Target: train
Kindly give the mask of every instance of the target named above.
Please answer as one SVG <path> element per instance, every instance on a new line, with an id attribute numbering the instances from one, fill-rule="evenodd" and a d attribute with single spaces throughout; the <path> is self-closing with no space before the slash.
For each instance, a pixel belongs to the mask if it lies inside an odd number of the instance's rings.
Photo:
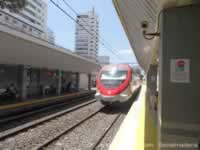
<path id="1" fill-rule="evenodd" d="M 112 64 L 110 65 L 106 65 L 102 67 L 97 76 L 96 83 L 96 85 L 97 91 L 95 96 L 97 100 L 98 100 L 104 105 L 111 105 L 109 106 L 119 105 L 128 102 L 135 92 L 139 90 L 141 85 L 140 77 L 136 74 L 135 74 L 129 64 Z"/>

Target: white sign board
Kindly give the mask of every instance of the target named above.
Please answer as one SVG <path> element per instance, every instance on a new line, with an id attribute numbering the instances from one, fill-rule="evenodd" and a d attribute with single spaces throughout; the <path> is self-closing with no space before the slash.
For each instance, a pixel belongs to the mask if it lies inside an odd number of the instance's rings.
<path id="1" fill-rule="evenodd" d="M 170 78 L 171 82 L 176 83 L 189 83 L 190 81 L 190 60 L 188 59 L 171 59 L 170 70 Z"/>

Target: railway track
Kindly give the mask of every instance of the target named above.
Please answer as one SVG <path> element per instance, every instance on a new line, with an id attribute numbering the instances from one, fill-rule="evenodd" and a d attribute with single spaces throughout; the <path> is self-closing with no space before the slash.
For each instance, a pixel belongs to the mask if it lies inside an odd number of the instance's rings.
<path id="1" fill-rule="evenodd" d="M 48 140 L 47 140 L 43 143 L 42 143 L 34 148 L 33 150 L 44 150 L 49 149 L 50 146 L 55 144 L 55 142 L 59 141 L 60 138 L 64 136 L 65 136 L 71 132 L 75 131 L 74 130 L 82 125 L 92 118 L 96 116 L 97 116 L 98 113 L 102 112 L 103 109 L 105 109 L 105 107 L 101 109 L 87 117 L 82 120 L 70 128 L 65 130 L 64 131 L 60 133 Z M 103 132 L 101 136 L 98 137 L 98 140 L 95 140 L 97 141 L 92 144 L 94 145 L 90 147 L 90 150 L 95 150 L 99 145 L 108 133 L 116 123 L 119 119 L 121 115 L 122 114 L 117 114 L 115 118 L 113 120 L 109 125 L 110 126 L 107 126 L 105 131 Z M 83 146 L 82 149 L 85 149 Z M 52 148 L 55 149 L 57 148 Z M 65 149 L 64 147 L 63 149 Z"/>
<path id="2" fill-rule="evenodd" d="M 76 124 L 70 128 L 65 130 L 62 132 L 58 134 L 54 137 L 46 141 L 33 149 L 36 150 L 42 150 L 44 149 L 49 145 L 57 140 L 62 136 L 66 134 L 67 134 L 72 131 L 77 127 L 84 123 L 88 120 L 95 116 L 96 115 L 100 112 L 101 112 L 103 108 L 101 108 L 101 109 L 88 116 Z"/>
<path id="3" fill-rule="evenodd" d="M 45 117 L 32 121 L 12 129 L 10 129 L 2 133 L 0 133 L 0 141 L 4 140 L 22 132 L 31 128 L 33 128 L 37 126 L 47 122 L 58 117 L 65 115 L 69 113 L 77 110 L 84 107 L 94 103 L 97 101 L 94 99 L 74 106 L 67 109 Z M 28 113 L 27 115 L 25 114 L 24 116 L 24 114 L 10 118 L 9 118 L 4 122 L 12 121 L 20 118 L 27 117 L 34 114 L 49 110 L 50 108 L 54 108 L 64 104 L 59 104 L 58 106 L 45 108 L 41 110 Z M 78 102 L 74 103 L 73 104 L 78 104 L 76 103 Z M 68 102 L 67 104 L 69 104 Z M 73 103 L 69 103 L 71 104 Z"/>
<path id="4" fill-rule="evenodd" d="M 19 120 L 19 119 L 35 115 L 40 114 L 44 112 L 50 111 L 58 109 L 62 109 L 62 107 L 71 106 L 84 102 L 86 100 L 90 99 L 90 95 L 79 98 L 76 98 L 70 99 L 66 101 L 60 102 L 56 104 L 44 106 L 40 108 L 34 109 L 34 108 L 28 111 L 22 112 L 16 112 L 15 115 L 10 115 L 12 116 L 8 115 L 10 116 L 1 117 L 0 122 L 0 126 L 3 126 L 1 125 L 6 124 L 12 121 Z"/>
<path id="5" fill-rule="evenodd" d="M 96 150 L 96 149 L 105 137 L 107 134 L 111 129 L 114 125 L 119 119 L 121 115 L 120 113 L 119 115 L 117 115 L 113 122 L 111 124 L 107 129 L 98 140 L 92 147 L 91 150 Z"/>
<path id="6" fill-rule="evenodd" d="M 94 141 L 85 146 L 83 144 L 82 148 L 86 148 L 89 144 L 89 149 L 94 150 L 99 146 L 100 147 L 104 140 L 108 138 L 107 134 L 117 123 L 122 113 L 118 113 L 111 111 L 107 112 L 109 109 L 94 100 L 87 102 L 73 107 L 67 110 L 59 112 L 50 116 L 40 119 L 34 122 L 31 122 L 2 134 L 0 132 L 0 149 L 21 149 L 19 150 L 28 149 L 32 149 L 36 150 L 49 149 L 49 147 L 55 149 L 55 143 L 60 141 L 63 137 L 67 136 L 73 133 L 83 125 L 86 130 L 90 130 L 90 124 L 97 124 L 91 131 L 100 130 L 96 137 Z M 89 139 L 93 138 L 92 135 L 96 135 L 95 134 L 90 134 L 86 137 Z M 70 142 L 79 142 L 76 140 L 71 138 Z M 104 129 L 102 129 L 100 124 L 102 124 Z M 81 134 L 76 136 L 81 136 L 82 132 L 78 133 Z M 7 145 L 8 147 L 3 147 Z M 11 147 L 8 146 L 14 145 Z"/>

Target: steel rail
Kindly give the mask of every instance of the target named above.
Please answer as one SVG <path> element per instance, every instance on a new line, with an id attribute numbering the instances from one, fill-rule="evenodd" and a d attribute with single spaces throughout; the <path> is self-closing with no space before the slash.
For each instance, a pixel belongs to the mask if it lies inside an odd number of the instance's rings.
<path id="1" fill-rule="evenodd" d="M 59 117 L 74 111 L 91 104 L 96 102 L 96 99 L 94 99 L 90 101 L 79 105 L 77 105 L 68 109 L 51 115 L 37 120 L 35 121 L 30 122 L 23 125 L 10 130 L 9 131 L 2 134 L 0 134 L 0 141 L 1 141 L 5 139 L 13 136 L 24 131 L 42 124 Z"/>

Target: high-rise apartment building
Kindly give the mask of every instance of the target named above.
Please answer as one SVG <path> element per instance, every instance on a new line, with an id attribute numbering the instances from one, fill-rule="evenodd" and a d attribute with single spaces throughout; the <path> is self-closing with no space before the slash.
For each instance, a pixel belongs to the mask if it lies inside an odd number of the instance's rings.
<path id="1" fill-rule="evenodd" d="M 98 51 L 99 37 L 99 21 L 94 9 L 93 10 L 83 14 L 81 14 L 77 16 L 77 20 L 78 24 L 76 24 L 75 47 L 76 54 L 87 58 L 95 62 L 97 62 Z"/>
<path id="2" fill-rule="evenodd" d="M 48 37 L 47 18 L 48 3 L 47 0 L 27 0 L 27 3 L 24 9 L 23 9 L 17 13 L 13 13 L 11 12 L 7 9 L 1 9 L 0 7 L 0 23 L 16 29 L 21 31 L 43 39 L 48 41 L 49 37 Z"/>

